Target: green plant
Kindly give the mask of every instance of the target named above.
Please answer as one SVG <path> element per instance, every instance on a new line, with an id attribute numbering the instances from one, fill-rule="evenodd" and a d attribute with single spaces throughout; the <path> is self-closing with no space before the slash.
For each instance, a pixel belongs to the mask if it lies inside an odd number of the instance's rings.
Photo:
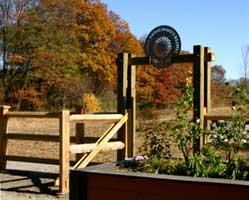
<path id="1" fill-rule="evenodd" d="M 239 150 L 249 144 L 249 135 L 245 129 L 246 119 L 245 117 L 248 113 L 249 103 L 248 86 L 242 85 L 235 89 L 236 96 L 233 107 L 233 111 L 230 118 L 224 121 L 217 122 L 217 125 L 213 126 L 212 130 L 209 132 L 211 143 L 216 149 L 222 151 L 225 157 L 224 163 L 225 161 L 227 166 L 226 173 L 226 178 L 238 179 L 237 178 L 241 179 L 245 178 L 245 175 L 241 175 L 241 169 L 244 173 L 248 173 L 248 168 L 245 167 L 243 171 L 241 167 L 245 161 L 239 156 Z"/>
<path id="2" fill-rule="evenodd" d="M 214 177 L 218 178 L 220 177 L 224 177 L 227 169 L 227 165 L 224 163 L 223 158 L 221 152 L 217 150 L 214 146 L 205 145 L 204 147 L 203 147 L 201 152 L 205 159 L 205 165 L 206 167 L 205 172 L 205 176 L 208 177 Z"/>
<path id="3" fill-rule="evenodd" d="M 213 129 L 210 133 L 211 144 L 215 146 L 217 149 L 222 150 L 225 152 L 225 158 L 228 163 L 229 163 L 233 162 L 239 150 L 242 145 L 248 143 L 249 136 L 245 130 L 245 121 L 241 115 L 236 112 L 232 113 L 231 118 L 223 122 L 220 122 L 217 126 L 213 127 Z"/>
<path id="4" fill-rule="evenodd" d="M 242 99 L 248 97 L 249 101 L 249 96 L 243 93 L 244 90 L 236 90 L 241 92 L 235 104 L 234 111 L 231 116 L 231 118 L 224 121 L 220 121 L 209 131 L 204 133 L 209 135 L 210 142 L 202 147 L 200 153 L 193 153 L 192 148 L 194 141 L 202 136 L 204 132 L 200 127 L 199 120 L 194 121 L 190 119 L 189 111 L 192 110 L 192 96 L 193 90 L 188 84 L 184 89 L 183 95 L 180 101 L 176 105 L 176 119 L 168 122 L 156 123 L 151 125 L 146 128 L 146 134 L 144 143 L 141 152 L 150 158 L 140 162 L 135 159 L 133 164 L 127 166 L 134 171 L 140 171 L 144 172 L 194 176 L 199 177 L 210 177 L 234 179 L 249 180 L 249 162 L 248 158 L 242 158 L 239 154 L 240 148 L 246 144 L 249 144 L 249 134 L 244 130 L 246 121 L 244 117 L 245 113 L 247 113 L 247 105 L 241 105 L 247 102 Z M 170 151 L 172 143 L 173 144 L 177 145 L 182 154 L 183 159 L 172 156 Z"/>
<path id="5" fill-rule="evenodd" d="M 229 178 L 235 179 L 248 180 L 249 178 L 249 160 L 247 159 L 242 158 L 240 157 L 236 157 L 234 160 L 233 165 L 230 165 L 230 169 L 231 173 Z"/>
<path id="6" fill-rule="evenodd" d="M 175 142 L 182 153 L 185 160 L 187 167 L 189 164 L 189 159 L 191 155 L 192 157 L 192 149 L 193 143 L 195 140 L 200 138 L 204 131 L 200 128 L 199 123 L 199 118 L 195 121 L 191 120 L 189 114 L 193 107 L 193 89 L 190 85 L 186 85 L 183 91 L 183 93 L 182 97 L 179 102 L 176 103 L 176 119 L 174 123 L 173 123 L 171 127 L 170 134 L 174 141 Z"/>
<path id="7" fill-rule="evenodd" d="M 145 129 L 146 133 L 144 142 L 140 149 L 139 149 L 141 153 L 149 157 L 164 158 L 169 158 L 171 157 L 171 153 L 170 148 L 172 142 L 166 130 L 168 130 L 170 127 L 169 123 L 166 122 L 160 123 L 155 122 L 151 125 L 147 125 Z"/>

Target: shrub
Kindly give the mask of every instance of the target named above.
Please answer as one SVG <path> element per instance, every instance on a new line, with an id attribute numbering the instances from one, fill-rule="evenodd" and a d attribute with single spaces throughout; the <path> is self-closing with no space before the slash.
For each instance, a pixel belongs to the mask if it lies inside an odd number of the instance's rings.
<path id="1" fill-rule="evenodd" d="M 169 129 L 169 124 L 167 123 L 159 123 L 153 122 L 155 123 L 151 125 L 147 125 L 144 143 L 143 144 L 140 149 L 140 152 L 145 155 L 149 157 L 164 158 L 169 158 L 171 157 L 170 148 L 171 144 L 171 140 L 167 133 L 165 130 Z"/>
<path id="2" fill-rule="evenodd" d="M 100 111 L 100 107 L 97 99 L 94 94 L 90 93 L 84 93 L 82 96 L 82 105 L 83 113 L 91 113 Z"/>
<path id="3" fill-rule="evenodd" d="M 205 132 L 210 138 L 210 143 L 206 144 L 202 147 L 200 152 L 194 153 L 192 149 L 194 141 L 202 136 L 204 132 L 199 125 L 199 120 L 189 120 L 188 112 L 192 109 L 192 95 L 193 89 L 187 85 L 183 93 L 181 101 L 176 104 L 176 120 L 168 122 L 159 123 L 152 127 L 148 127 L 145 137 L 145 141 L 141 149 L 142 152 L 150 158 L 141 162 L 136 160 L 136 165 L 133 165 L 134 160 L 128 162 L 125 166 L 132 170 L 137 171 L 182 175 L 187 175 L 201 177 L 210 177 L 234 179 L 249 180 L 249 158 L 242 158 L 238 153 L 240 148 L 246 144 L 249 144 L 249 134 L 244 131 L 245 123 L 244 114 L 247 114 L 247 104 L 242 105 L 241 102 L 245 103 L 244 98 L 248 98 L 249 103 L 249 96 L 244 94 L 241 90 L 236 90 L 241 93 L 235 106 L 231 118 L 217 124 L 211 131 Z M 177 145 L 182 154 L 182 158 L 175 158 L 170 151 L 173 143 Z"/>

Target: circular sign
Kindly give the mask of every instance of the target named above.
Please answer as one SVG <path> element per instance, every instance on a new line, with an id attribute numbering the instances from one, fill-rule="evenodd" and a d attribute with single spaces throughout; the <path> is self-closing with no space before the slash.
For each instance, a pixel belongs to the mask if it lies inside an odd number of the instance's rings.
<path id="1" fill-rule="evenodd" d="M 157 67 L 161 68 L 170 66 L 172 62 L 172 55 L 175 55 L 180 53 L 181 47 L 181 42 L 180 38 L 178 34 L 172 27 L 164 25 L 155 28 L 150 32 L 145 41 L 144 49 L 145 51 L 146 56 L 150 56 L 152 60 L 152 64 Z"/>

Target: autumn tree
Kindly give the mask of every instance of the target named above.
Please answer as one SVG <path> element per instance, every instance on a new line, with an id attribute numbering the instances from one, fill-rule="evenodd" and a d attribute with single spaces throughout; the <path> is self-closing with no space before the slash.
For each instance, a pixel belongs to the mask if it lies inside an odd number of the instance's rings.
<path id="1" fill-rule="evenodd" d="M 52 1 L 46 0 L 19 0 L 13 1 L 3 0 L 1 5 L 2 13 L 1 17 L 3 21 L 1 39 L 3 41 L 2 54 L 4 60 L 1 74 L 2 84 L 4 93 L 2 101 L 16 106 L 17 109 L 38 109 L 42 107 L 48 108 L 73 107 L 79 103 L 83 93 L 92 93 L 99 96 L 106 86 L 112 86 L 115 81 L 116 73 L 115 59 L 118 52 L 123 51 L 137 52 L 140 47 L 139 42 L 130 32 L 128 24 L 112 12 L 108 13 L 106 6 L 97 0 L 82 1 L 70 0 L 56 0 Z"/>
<path id="2" fill-rule="evenodd" d="M 142 56 L 144 55 L 142 45 L 140 41 L 131 33 L 128 23 L 122 19 L 121 18 L 120 16 L 112 11 L 110 11 L 109 14 L 110 19 L 111 19 L 114 26 L 115 33 L 109 44 L 107 49 L 108 53 L 111 57 L 113 65 L 112 64 L 114 79 L 114 83 L 116 83 L 117 79 L 117 73 L 116 60 L 118 53 L 123 52 L 128 52 L 132 54 L 134 55 L 132 56 Z M 112 83 L 113 86 L 114 84 L 114 88 L 117 85 Z"/>
<path id="3" fill-rule="evenodd" d="M 216 65 L 211 68 L 212 80 L 216 83 L 224 83 L 225 81 L 225 69 L 220 65 Z"/>
<path id="4" fill-rule="evenodd" d="M 56 87 L 60 87 L 67 83 L 71 77 L 75 78 L 78 69 L 76 60 L 78 52 L 76 36 L 74 29 L 75 12 L 77 8 L 76 1 L 35 1 L 23 1 L 27 6 L 21 12 L 13 11 L 12 15 L 16 17 L 16 20 L 11 20 L 8 26 L 8 37 L 6 40 L 6 52 L 7 57 L 5 66 L 6 72 L 3 71 L 4 82 L 7 83 L 4 87 L 4 101 L 17 106 L 18 109 L 35 109 L 43 106 L 47 104 L 46 96 L 49 94 L 51 89 Z"/>
<path id="5" fill-rule="evenodd" d="M 3 92 L 4 94 L 8 91 L 7 90 L 9 84 L 7 79 L 8 79 L 9 74 L 13 74 L 17 70 L 13 63 L 17 63 L 19 66 L 18 68 L 22 68 L 20 66 L 24 61 L 24 58 L 16 52 L 18 50 L 13 51 L 13 45 L 15 41 L 13 43 L 13 38 L 15 34 L 15 32 L 18 28 L 20 25 L 20 19 L 24 12 L 26 12 L 29 8 L 29 7 L 33 5 L 35 1 L 23 0 L 1 0 L 0 3 L 0 20 L 1 22 L 0 27 L 1 31 L 0 36 L 1 44 L 0 52 L 2 56 L 2 65 L 1 76 Z"/>
<path id="6" fill-rule="evenodd" d="M 192 65 L 187 63 L 182 63 L 184 64 L 174 64 L 168 68 L 162 69 L 160 73 L 159 73 L 157 85 L 155 92 L 156 96 L 155 97 L 154 103 L 157 105 L 165 105 L 170 104 L 178 99 L 181 94 L 183 88 L 186 83 L 187 77 L 192 76 Z"/>
<path id="7" fill-rule="evenodd" d="M 212 103 L 213 107 L 218 106 L 223 106 L 230 105 L 231 101 L 228 97 L 231 92 L 231 88 L 229 88 L 226 84 L 225 73 L 225 69 L 220 65 L 216 65 L 211 68 L 212 81 L 211 79 L 211 95 Z"/>
<path id="8" fill-rule="evenodd" d="M 184 63 L 180 64 L 173 64 L 167 68 L 161 68 L 159 69 L 153 66 L 148 66 L 147 68 L 141 67 L 138 71 L 138 93 L 137 98 L 138 96 L 138 102 L 142 105 L 146 105 L 159 107 L 171 104 L 172 102 L 177 100 L 181 93 L 183 87 L 186 82 L 186 78 L 191 74 L 192 69 L 192 65 L 188 63 Z M 181 51 L 182 55 L 189 52 Z"/>
<path id="9" fill-rule="evenodd" d="M 99 97 L 108 94 L 108 98 L 112 100 L 116 99 L 115 93 L 117 72 L 116 60 L 118 52 L 129 52 L 138 56 L 143 56 L 143 41 L 137 39 L 130 31 L 128 23 L 122 19 L 112 11 L 108 12 L 106 5 L 102 4 L 100 0 L 88 0 L 84 1 L 72 0 L 2 0 L 0 5 L 1 7 L 1 31 L 0 38 L 2 43 L 1 50 L 1 54 L 3 59 L 1 73 L 1 102 L 10 104 L 17 109 L 28 109 L 32 110 L 41 109 L 48 109 L 73 108 L 79 106 L 83 103 L 82 98 L 89 94 Z M 166 104 L 175 99 L 180 93 L 179 87 L 183 82 L 188 67 L 174 67 L 164 70 L 160 70 L 151 66 L 137 66 L 137 100 L 140 105 L 153 104 L 160 105 Z"/>
<path id="10" fill-rule="evenodd" d="M 137 69 L 137 89 L 137 102 L 140 108 L 147 106 L 151 106 L 153 104 L 154 98 L 154 94 L 156 89 L 156 85 L 158 80 L 156 80 L 157 74 L 158 76 L 159 71 L 157 68 L 147 65 L 149 66 L 138 66 Z"/>
<path id="11" fill-rule="evenodd" d="M 113 81 L 113 77 L 114 63 L 111 56 L 108 52 L 108 48 L 111 41 L 115 36 L 115 31 L 114 26 L 106 8 L 106 6 L 99 1 L 81 1 L 80 10 L 77 17 L 78 30 L 78 34 L 80 46 L 80 58 L 81 70 L 85 78 L 90 77 L 92 78 L 91 82 L 92 86 L 92 93 L 99 94 L 105 85 Z"/>

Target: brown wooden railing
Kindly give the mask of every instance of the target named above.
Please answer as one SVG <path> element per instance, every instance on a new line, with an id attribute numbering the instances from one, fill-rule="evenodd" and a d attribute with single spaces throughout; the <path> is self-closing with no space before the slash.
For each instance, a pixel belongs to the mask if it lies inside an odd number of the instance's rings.
<path id="1" fill-rule="evenodd" d="M 128 147 L 127 142 L 129 141 L 122 141 L 112 146 L 112 142 L 108 143 L 109 141 L 113 141 L 112 137 L 127 121 L 127 115 L 112 113 L 114 114 L 70 114 L 70 110 L 63 110 L 59 112 L 17 112 L 9 111 L 10 107 L 8 106 L 0 106 L 0 170 L 6 169 L 7 160 L 27 162 L 51 164 L 59 164 L 60 168 L 59 179 L 59 193 L 67 193 L 69 190 L 69 181 L 70 159 L 70 153 L 78 155 L 76 158 L 77 163 L 72 167 L 75 169 L 84 167 L 88 165 L 96 155 L 99 152 L 107 147 L 108 150 L 119 150 L 125 147 Z M 16 155 L 8 155 L 6 151 L 7 147 L 7 142 L 9 139 L 20 140 L 41 141 L 46 142 L 50 141 L 59 143 L 59 159 L 52 159 L 22 156 Z M 8 133 L 8 120 L 11 118 L 52 118 L 59 119 L 59 135 L 50 135 L 18 133 Z M 110 127 L 100 138 L 92 137 L 84 137 L 84 123 L 91 122 L 105 122 L 107 121 L 111 123 Z M 76 123 L 76 137 L 70 136 L 70 122 Z M 77 149 L 76 153 L 80 151 L 85 152 L 84 148 L 90 145 L 92 145 L 92 149 L 83 154 L 76 154 L 72 149 Z M 88 144 L 82 144 L 82 139 L 86 142 Z M 70 150 L 70 146 L 75 147 Z M 89 141 L 93 143 L 89 144 Z M 71 143 L 77 143 L 72 145 Z"/>

